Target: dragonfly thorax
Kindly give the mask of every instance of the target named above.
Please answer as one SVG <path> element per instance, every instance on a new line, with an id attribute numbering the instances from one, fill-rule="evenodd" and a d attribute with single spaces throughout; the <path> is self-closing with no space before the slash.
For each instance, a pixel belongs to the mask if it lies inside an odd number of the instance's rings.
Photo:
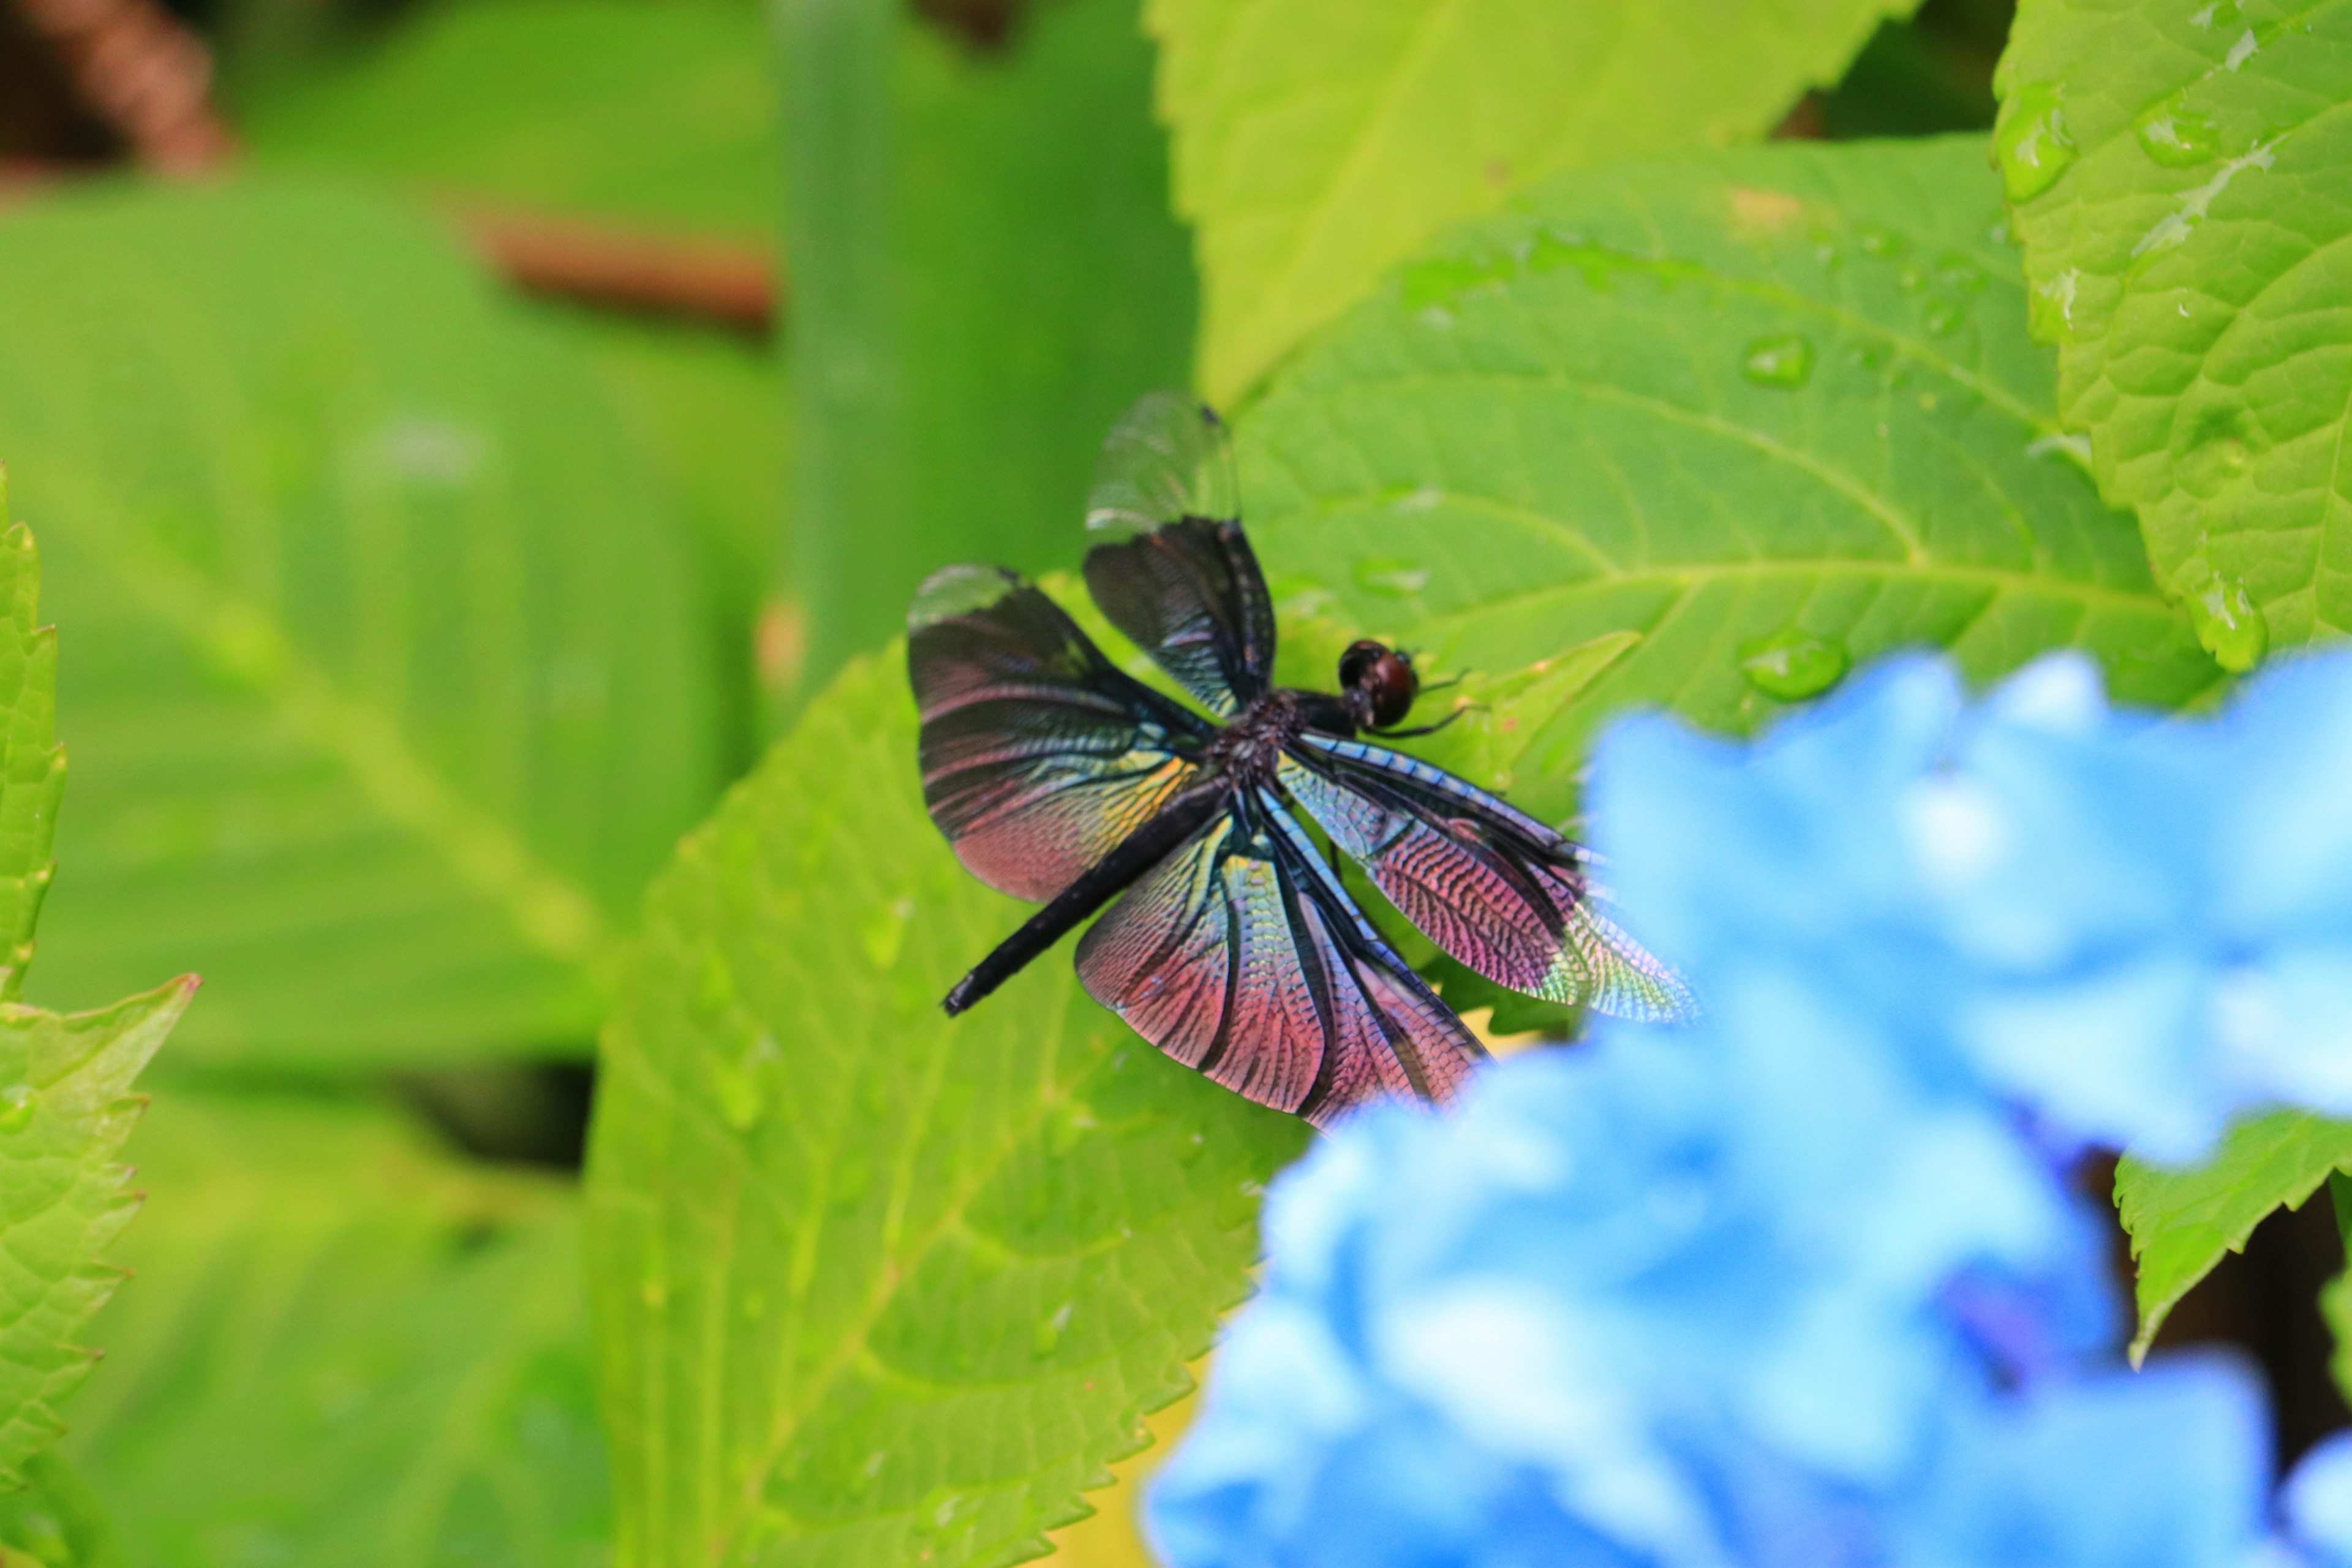
<path id="1" fill-rule="evenodd" d="M 1261 694 L 1234 721 L 1219 730 L 1207 749 L 1207 761 L 1244 788 L 1273 786 L 1278 760 L 1283 751 L 1311 728 L 1351 734 L 1354 727 L 1339 700 L 1318 694 L 1277 688 Z"/>

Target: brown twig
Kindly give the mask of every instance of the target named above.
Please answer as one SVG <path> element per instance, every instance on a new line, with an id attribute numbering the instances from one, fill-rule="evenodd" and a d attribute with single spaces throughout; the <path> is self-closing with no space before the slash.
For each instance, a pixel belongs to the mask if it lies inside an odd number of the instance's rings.
<path id="1" fill-rule="evenodd" d="M 211 106 L 211 54 L 202 39 L 154 0 L 16 0 L 19 14 L 58 57 L 78 99 L 120 136 L 140 163 L 174 174 L 196 174 L 215 166 L 234 151 L 234 140 Z"/>
<path id="2" fill-rule="evenodd" d="M 770 256 L 757 246 L 649 234 L 573 219 L 464 204 L 452 207 L 458 225 L 484 258 L 520 288 L 596 306 L 698 319 L 753 332 L 766 332 L 777 310 L 781 284 Z"/>
<path id="3" fill-rule="evenodd" d="M 675 237 L 467 201 L 442 204 L 453 223 L 482 259 L 522 290 L 599 308 L 653 314 L 706 322 L 753 334 L 765 334 L 778 312 L 782 282 L 768 251 L 753 244 Z M 97 171 L 98 166 L 28 161 L 0 161 L 0 212 Z"/>

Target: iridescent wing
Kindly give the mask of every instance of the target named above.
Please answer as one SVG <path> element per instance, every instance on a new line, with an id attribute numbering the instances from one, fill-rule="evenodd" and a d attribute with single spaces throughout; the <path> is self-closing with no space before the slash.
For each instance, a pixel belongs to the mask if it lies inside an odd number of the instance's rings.
<path id="1" fill-rule="evenodd" d="M 1499 984 L 1560 1003 L 1582 1003 L 1609 1015 L 1651 1020 L 1685 1019 L 1697 1010 L 1685 984 L 1596 908 L 1580 849 L 1554 830 L 1450 773 L 1389 749 L 1309 733 L 1286 752 L 1276 770 L 1283 788 L 1366 873 L 1400 912 L 1449 954 Z"/>
<path id="2" fill-rule="evenodd" d="M 1263 793 L 1237 797 L 1233 810 L 1210 823 L 1128 890 L 1080 941 L 1077 971 L 1087 992 L 1166 1053 L 1253 1100 L 1325 1124 L 1350 1107 L 1386 1093 L 1449 1100 L 1485 1053 L 1473 1035 L 1381 940 L 1277 802 Z"/>
<path id="3" fill-rule="evenodd" d="M 1089 590 L 1106 616 L 1213 712 L 1230 718 L 1267 688 L 1275 649 L 1275 619 L 1265 583 L 1239 521 L 1231 448 L 1222 422 L 1206 406 L 1173 394 L 1155 392 L 1139 400 L 1107 437 L 1089 499 L 1087 528 L 1101 538 L 1084 563 Z"/>
<path id="4" fill-rule="evenodd" d="M 926 805 L 966 868 L 992 886 L 1024 899 L 1048 900 L 1149 818 L 1198 773 L 1197 755 L 1210 728 L 1203 721 L 1116 668 L 1056 605 L 1017 575 L 992 567 L 956 566 L 936 574 L 919 591 L 909 615 L 908 671 L 920 717 L 919 754 Z"/>

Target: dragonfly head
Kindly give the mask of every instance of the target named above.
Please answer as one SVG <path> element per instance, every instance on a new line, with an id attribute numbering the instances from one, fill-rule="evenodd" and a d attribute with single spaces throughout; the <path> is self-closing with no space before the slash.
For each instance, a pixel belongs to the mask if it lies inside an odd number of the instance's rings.
<path id="1" fill-rule="evenodd" d="M 1385 729 L 1398 724 L 1408 715 L 1419 692 L 1419 680 L 1409 655 L 1373 640 L 1360 640 L 1349 647 L 1339 658 L 1339 681 L 1363 728 Z"/>

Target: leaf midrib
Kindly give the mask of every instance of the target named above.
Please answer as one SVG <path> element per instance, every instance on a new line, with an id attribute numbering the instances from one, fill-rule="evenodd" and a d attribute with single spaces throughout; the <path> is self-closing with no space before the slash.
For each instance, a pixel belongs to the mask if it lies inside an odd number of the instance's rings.
<path id="1" fill-rule="evenodd" d="M 261 626 L 274 637 L 275 671 L 267 678 L 241 668 L 233 679 L 268 701 L 282 723 L 334 760 L 385 815 L 430 847 L 460 880 L 502 910 L 510 927 L 530 948 L 565 966 L 593 972 L 612 944 L 601 909 L 579 886 L 544 866 L 507 825 L 467 800 L 412 751 L 394 716 L 347 695 L 315 667 L 284 626 L 142 536 L 104 521 L 119 509 L 93 503 L 79 509 L 86 521 L 105 536 L 105 555 L 139 603 L 201 654 L 215 628 Z"/>

